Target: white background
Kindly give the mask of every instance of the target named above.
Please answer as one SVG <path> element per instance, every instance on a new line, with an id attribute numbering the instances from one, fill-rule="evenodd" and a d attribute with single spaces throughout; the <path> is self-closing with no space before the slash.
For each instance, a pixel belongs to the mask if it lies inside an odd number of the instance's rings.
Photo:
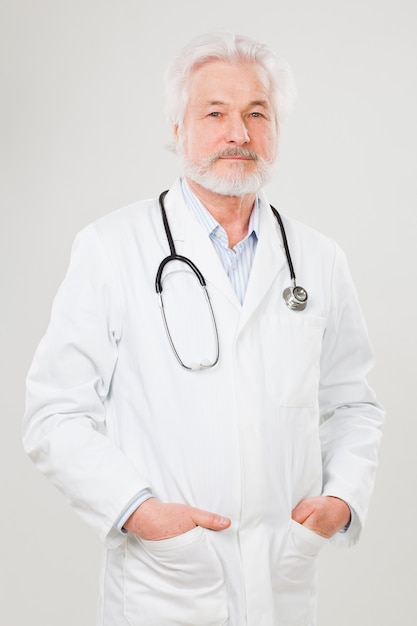
<path id="1" fill-rule="evenodd" d="M 359 546 L 348 552 L 328 547 L 321 558 L 320 626 L 413 626 L 417 623 L 416 442 L 416 275 L 417 13 L 415 0 L 209 0 L 146 1 L 142 0 L 3 0 L 0 7 L 1 91 L 1 354 L 0 482 L 1 490 L 0 623 L 9 626 L 88 626 L 94 624 L 100 552 L 99 542 L 69 509 L 65 501 L 31 465 L 22 452 L 20 432 L 24 403 L 24 379 L 36 346 L 47 326 L 52 299 L 65 271 L 74 234 L 91 220 L 136 199 L 152 197 L 171 185 L 179 171 L 175 156 L 164 149 L 171 136 L 163 112 L 163 73 L 174 52 L 196 34 L 221 26 L 263 40 L 286 57 L 294 69 L 299 91 L 297 106 L 282 135 L 278 175 L 266 192 L 278 208 L 335 238 L 348 254 L 378 361 L 371 382 L 388 412 L 377 483 L 368 523 Z"/>

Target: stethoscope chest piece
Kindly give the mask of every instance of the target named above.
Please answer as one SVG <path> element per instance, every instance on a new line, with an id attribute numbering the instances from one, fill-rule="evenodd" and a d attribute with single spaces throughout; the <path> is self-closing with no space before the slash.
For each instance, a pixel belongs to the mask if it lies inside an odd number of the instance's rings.
<path id="1" fill-rule="evenodd" d="M 283 297 L 286 304 L 291 310 L 297 311 L 301 311 L 305 309 L 307 305 L 308 296 L 307 292 L 303 287 L 299 286 L 293 286 L 285 289 L 283 293 Z"/>

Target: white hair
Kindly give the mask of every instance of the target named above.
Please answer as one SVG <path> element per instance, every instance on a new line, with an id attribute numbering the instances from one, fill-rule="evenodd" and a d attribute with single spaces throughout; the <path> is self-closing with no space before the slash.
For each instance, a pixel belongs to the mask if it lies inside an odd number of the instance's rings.
<path id="1" fill-rule="evenodd" d="M 181 125 L 184 118 L 189 96 L 188 88 L 190 76 L 193 71 L 205 63 L 216 60 L 226 62 L 248 62 L 258 65 L 267 77 L 273 94 L 273 103 L 277 120 L 280 125 L 291 112 L 295 95 L 295 85 L 292 72 L 288 64 L 284 59 L 277 57 L 273 50 L 264 44 L 248 37 L 224 31 L 216 31 L 197 36 L 187 45 L 181 49 L 168 68 L 165 76 L 166 96 L 166 110 L 169 121 L 175 125 Z"/>

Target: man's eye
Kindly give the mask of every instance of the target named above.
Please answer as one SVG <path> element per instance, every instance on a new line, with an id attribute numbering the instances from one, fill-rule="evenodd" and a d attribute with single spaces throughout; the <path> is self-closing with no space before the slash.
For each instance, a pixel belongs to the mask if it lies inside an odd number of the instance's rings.
<path id="1" fill-rule="evenodd" d="M 261 117 L 261 113 L 257 112 L 253 112 L 249 115 L 254 118 L 258 118 Z"/>
<path id="2" fill-rule="evenodd" d="M 220 117 L 221 113 L 220 115 L 220 112 L 213 112 L 209 113 L 209 116 L 214 117 Z"/>

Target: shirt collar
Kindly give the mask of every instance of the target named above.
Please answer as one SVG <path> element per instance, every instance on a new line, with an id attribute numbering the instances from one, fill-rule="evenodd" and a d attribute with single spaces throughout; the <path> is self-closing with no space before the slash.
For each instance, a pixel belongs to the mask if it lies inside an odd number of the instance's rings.
<path id="1" fill-rule="evenodd" d="M 205 207 L 197 197 L 191 190 L 184 176 L 181 180 L 181 186 L 183 195 L 187 208 L 192 212 L 207 234 L 210 236 L 217 230 L 223 228 Z M 259 225 L 259 198 L 257 195 L 256 198 L 253 209 L 250 216 L 248 231 L 247 235 L 244 240 L 253 235 L 258 239 Z"/>

